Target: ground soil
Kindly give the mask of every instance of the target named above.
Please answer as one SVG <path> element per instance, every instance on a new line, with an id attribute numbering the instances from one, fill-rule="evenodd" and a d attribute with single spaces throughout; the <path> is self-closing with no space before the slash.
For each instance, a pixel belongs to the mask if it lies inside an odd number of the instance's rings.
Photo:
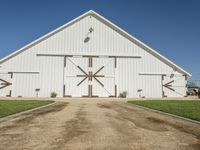
<path id="1" fill-rule="evenodd" d="M 62 150 L 113 150 L 189 150 L 200 150 L 200 125 L 178 119 L 139 108 L 127 103 L 108 100 L 83 100 L 59 100 L 53 105 L 21 116 L 4 122 L 0 122 L 0 150 L 21 150 L 25 149 L 32 150 L 53 150 L 57 149 Z"/>

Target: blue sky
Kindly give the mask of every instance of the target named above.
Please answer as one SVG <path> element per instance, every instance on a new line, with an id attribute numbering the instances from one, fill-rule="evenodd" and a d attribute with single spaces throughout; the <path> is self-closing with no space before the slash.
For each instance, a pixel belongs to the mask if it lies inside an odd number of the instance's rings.
<path id="1" fill-rule="evenodd" d="M 189 72 L 193 75 L 193 80 L 200 80 L 200 0 L 16 0 L 18 1 L 10 0 L 0 0 L 0 59 L 7 55 L 34 40 L 58 27 L 91 9 L 99 13 L 131 34 L 151 47 Z"/>

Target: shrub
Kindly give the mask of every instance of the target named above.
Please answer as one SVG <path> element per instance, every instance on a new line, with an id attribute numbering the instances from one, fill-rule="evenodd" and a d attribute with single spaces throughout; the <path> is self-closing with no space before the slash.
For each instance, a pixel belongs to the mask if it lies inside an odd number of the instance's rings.
<path id="1" fill-rule="evenodd" d="M 126 98 L 128 93 L 126 92 L 128 91 L 122 91 L 124 92 L 120 93 L 119 97 L 122 98 Z"/>
<path id="2" fill-rule="evenodd" d="M 198 98 L 200 98 L 200 88 L 198 91 Z"/>
<path id="3" fill-rule="evenodd" d="M 55 92 L 51 92 L 50 97 L 54 98 L 57 97 L 57 93 Z"/>

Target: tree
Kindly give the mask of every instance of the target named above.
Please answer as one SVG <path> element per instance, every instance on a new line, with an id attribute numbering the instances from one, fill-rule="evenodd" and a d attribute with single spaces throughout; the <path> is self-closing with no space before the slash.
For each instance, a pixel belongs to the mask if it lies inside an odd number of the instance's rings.
<path id="1" fill-rule="evenodd" d="M 188 87 L 197 87 L 197 84 L 193 81 L 188 81 L 187 86 Z"/>
<path id="2" fill-rule="evenodd" d="M 200 99 L 200 88 L 198 91 L 198 96 Z"/>

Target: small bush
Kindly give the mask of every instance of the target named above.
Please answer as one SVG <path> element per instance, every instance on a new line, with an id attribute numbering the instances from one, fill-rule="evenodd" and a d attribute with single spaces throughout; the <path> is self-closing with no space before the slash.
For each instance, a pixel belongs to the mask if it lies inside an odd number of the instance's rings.
<path id="1" fill-rule="evenodd" d="M 123 91 L 125 92 L 120 93 L 119 97 L 122 98 L 126 98 L 128 93 L 126 92 L 128 91 Z"/>
<path id="2" fill-rule="evenodd" d="M 57 93 L 55 92 L 51 92 L 50 96 L 53 98 L 57 97 Z"/>

